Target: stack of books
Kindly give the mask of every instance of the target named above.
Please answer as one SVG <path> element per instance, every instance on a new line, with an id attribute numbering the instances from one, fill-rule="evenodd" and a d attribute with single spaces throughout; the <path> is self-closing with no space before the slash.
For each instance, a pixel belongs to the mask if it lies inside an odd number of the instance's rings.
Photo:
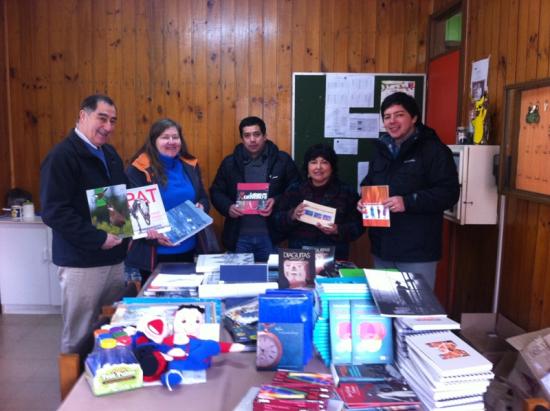
<path id="1" fill-rule="evenodd" d="M 337 387 L 336 391 L 340 398 L 344 401 L 346 409 L 351 410 L 420 410 L 420 400 L 401 375 L 392 365 L 370 364 L 361 365 L 331 365 L 331 371 Z"/>
<path id="2" fill-rule="evenodd" d="M 255 411 L 274 410 L 287 410 L 291 411 L 312 410 L 327 410 L 329 405 L 329 400 L 333 395 L 334 387 L 332 378 L 330 374 L 284 371 L 277 371 L 271 383 L 261 386 L 254 400 L 252 409 Z"/>
<path id="3" fill-rule="evenodd" d="M 294 370 L 302 370 L 313 356 L 312 335 L 314 316 L 313 308 L 314 304 L 313 292 L 309 290 L 292 290 L 270 290 L 258 297 L 258 327 L 256 345 L 256 367 L 260 370 L 275 370 L 279 369 Z"/>
<path id="4" fill-rule="evenodd" d="M 454 330 L 460 329 L 460 323 L 448 318 L 447 316 L 429 316 L 423 317 L 399 317 L 394 320 L 395 342 L 395 351 L 397 363 L 402 358 L 409 359 L 406 341 L 406 337 L 413 335 L 431 333 L 435 331 Z"/>
<path id="5" fill-rule="evenodd" d="M 196 264 L 196 271 L 200 273 L 205 273 L 202 284 L 198 288 L 199 297 L 205 298 L 249 297 L 257 296 L 269 289 L 278 289 L 278 284 L 275 279 L 270 278 L 268 268 L 266 264 L 255 264 L 253 254 L 249 253 L 229 253 L 225 254 L 219 254 L 199 255 Z"/>
<path id="6" fill-rule="evenodd" d="M 473 348 L 450 331 L 442 331 L 424 334 L 410 335 L 405 338 L 408 351 L 408 358 L 399 358 L 399 368 L 428 410 L 453 410 L 457 407 L 465 407 L 469 410 L 484 410 L 483 396 L 494 375 L 491 371 L 493 364 Z"/>
<path id="7" fill-rule="evenodd" d="M 198 297 L 198 287 L 201 283 L 204 275 L 195 273 L 195 264 L 191 263 L 160 263 L 156 271 L 143 286 L 143 295 L 147 297 Z"/>
<path id="8" fill-rule="evenodd" d="M 343 301 L 348 304 L 352 300 L 360 300 L 374 307 L 374 303 L 371 298 L 369 290 L 364 277 L 346 278 L 327 278 L 317 277 L 315 280 L 315 289 L 316 295 L 320 303 L 318 305 L 321 311 L 314 328 L 313 337 L 314 344 L 316 349 L 324 363 L 328 366 L 332 361 L 332 357 L 330 341 L 329 307 L 331 301 Z"/>

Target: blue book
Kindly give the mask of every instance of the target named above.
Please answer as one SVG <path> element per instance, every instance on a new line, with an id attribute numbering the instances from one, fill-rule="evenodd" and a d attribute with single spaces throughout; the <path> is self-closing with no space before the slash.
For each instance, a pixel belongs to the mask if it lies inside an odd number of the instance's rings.
<path id="1" fill-rule="evenodd" d="M 377 309 L 370 304 L 360 300 L 352 300 L 351 306 L 352 346 L 352 364 L 388 364 L 393 362 L 393 346 L 392 325 L 391 318 L 383 317 L 379 314 Z"/>
<path id="2" fill-rule="evenodd" d="M 267 264 L 256 264 L 236 265 L 230 264 L 226 265 L 222 264 L 220 267 L 220 281 L 227 283 L 239 283 L 262 282 L 267 282 L 268 278 L 268 269 Z"/>
<path id="3" fill-rule="evenodd" d="M 196 272 L 194 263 L 160 263 L 156 271 L 163 274 L 195 274 Z"/>
<path id="4" fill-rule="evenodd" d="M 256 343 L 257 354 L 256 361 L 256 365 L 259 370 L 274 370 L 279 369 L 302 370 L 304 366 L 303 360 L 304 356 L 304 323 L 273 323 L 259 322 Z"/>
<path id="5" fill-rule="evenodd" d="M 302 347 L 300 360 L 303 367 L 311 358 L 313 354 L 313 349 L 312 345 L 314 320 L 313 315 L 313 292 L 309 290 L 287 290 L 268 290 L 266 293 L 259 296 L 259 313 L 258 315 L 260 323 L 292 323 L 301 324 L 302 330 L 300 343 Z"/>
<path id="6" fill-rule="evenodd" d="M 350 301 L 329 301 L 330 340 L 331 346 L 332 362 L 336 364 L 351 363 L 352 351 L 351 326 Z"/>

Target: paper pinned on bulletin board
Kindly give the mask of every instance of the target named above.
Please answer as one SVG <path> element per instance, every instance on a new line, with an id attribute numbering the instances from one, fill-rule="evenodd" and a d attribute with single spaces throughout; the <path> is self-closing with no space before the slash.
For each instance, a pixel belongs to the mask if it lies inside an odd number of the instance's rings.
<path id="1" fill-rule="evenodd" d="M 334 139 L 334 143 L 333 146 L 334 150 L 337 155 L 358 155 L 358 139 Z"/>
<path id="2" fill-rule="evenodd" d="M 361 183 L 368 173 L 369 166 L 369 162 L 358 162 L 357 165 L 357 192 L 361 194 Z"/>
<path id="3" fill-rule="evenodd" d="M 472 62 L 471 83 L 471 99 L 475 101 L 480 99 L 482 97 L 483 93 L 488 91 L 488 74 L 490 57 Z"/>

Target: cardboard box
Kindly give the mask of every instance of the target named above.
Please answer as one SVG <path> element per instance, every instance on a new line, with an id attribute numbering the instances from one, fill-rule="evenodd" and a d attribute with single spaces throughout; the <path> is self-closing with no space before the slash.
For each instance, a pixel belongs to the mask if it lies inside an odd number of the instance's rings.
<path id="1" fill-rule="evenodd" d="M 501 375 L 507 371 L 506 369 L 498 370 L 497 364 L 505 357 L 506 353 L 516 355 L 514 348 L 505 340 L 511 337 L 524 333 L 525 331 L 502 315 L 493 313 L 464 313 L 461 317 L 461 337 L 492 362 L 495 366 L 495 370 Z"/>
<path id="2" fill-rule="evenodd" d="M 520 355 L 513 370 L 509 376 L 510 383 L 526 398 L 533 397 L 544 397 L 550 401 L 550 327 L 537 331 L 523 334 L 512 337 L 507 340 L 513 347 L 519 351 Z"/>

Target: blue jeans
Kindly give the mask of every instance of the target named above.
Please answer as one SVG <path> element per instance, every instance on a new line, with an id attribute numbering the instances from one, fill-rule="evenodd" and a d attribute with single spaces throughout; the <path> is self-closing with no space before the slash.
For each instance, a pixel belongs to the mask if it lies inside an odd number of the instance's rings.
<path id="1" fill-rule="evenodd" d="M 267 235 L 240 235 L 237 241 L 235 251 L 237 253 L 253 253 L 254 255 L 255 262 L 265 262 L 269 259 L 269 254 L 277 253 L 271 241 L 270 237 L 266 234 Z"/>

